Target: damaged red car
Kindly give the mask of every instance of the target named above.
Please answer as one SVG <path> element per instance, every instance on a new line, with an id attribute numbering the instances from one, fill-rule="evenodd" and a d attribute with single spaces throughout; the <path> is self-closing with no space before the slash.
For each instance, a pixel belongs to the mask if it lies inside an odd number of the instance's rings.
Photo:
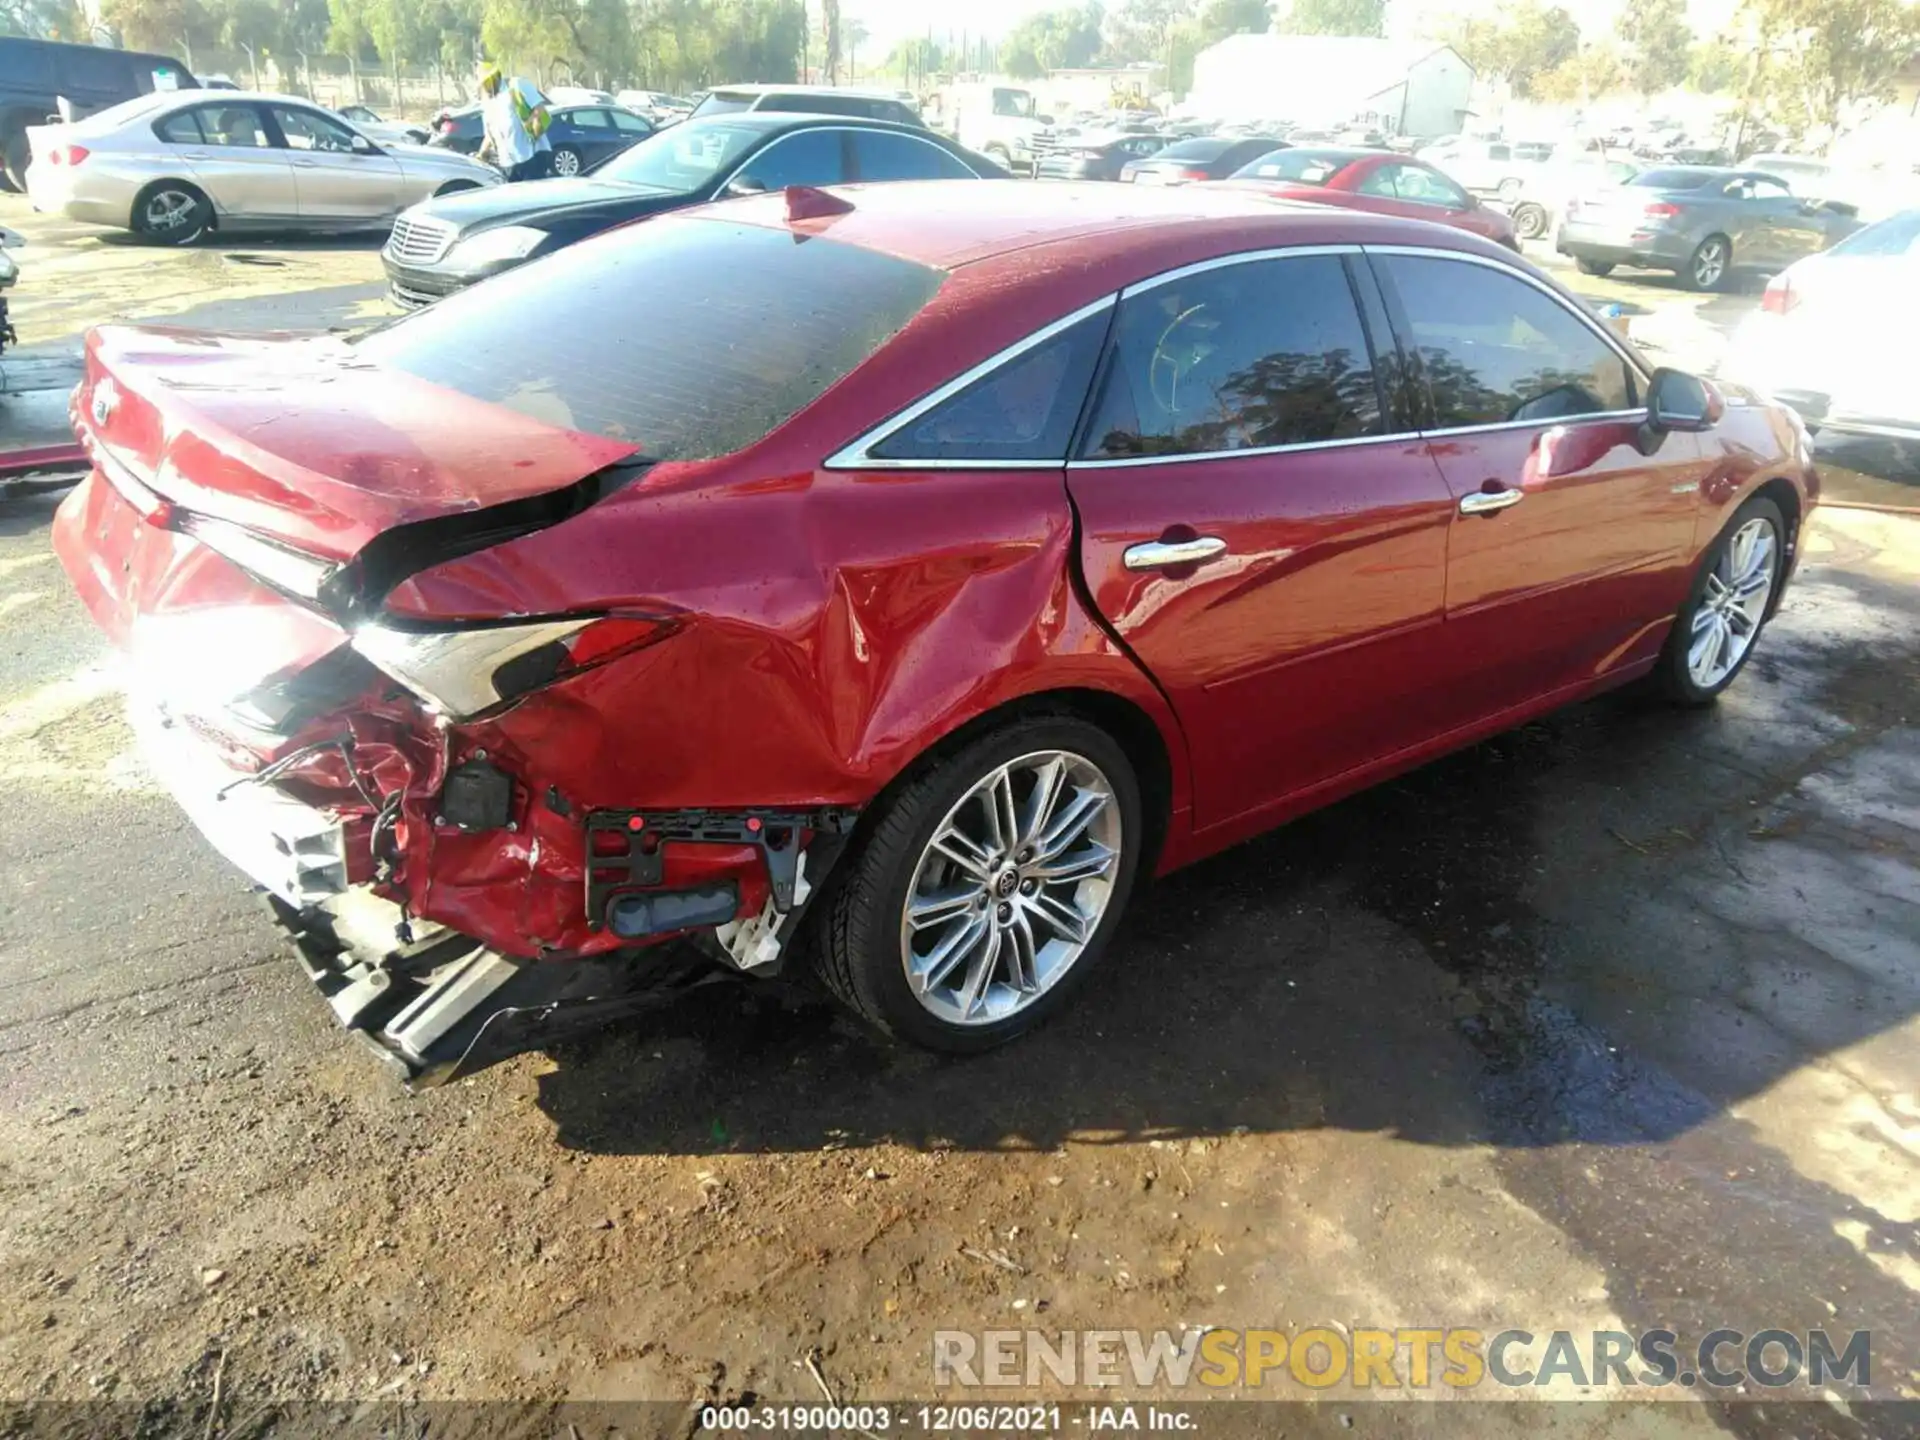
<path id="1" fill-rule="evenodd" d="M 1527 263 L 1477 237 L 1396 219 L 1205 190 L 906 184 L 761 196 L 619 230 L 357 337 L 245 338 L 128 327 L 93 332 L 73 409 L 95 469 L 60 509 L 56 548 L 91 612 L 130 657 L 132 714 L 152 767 L 210 841 L 267 892 L 337 1017 L 418 1084 L 443 1080 L 713 973 L 805 967 L 866 1021 L 919 1044 L 966 1052 L 1021 1034 L 1098 978 L 1134 886 L 1371 782 L 1601 689 L 1649 675 L 1680 702 L 1706 703 L 1737 676 L 1782 593 L 1817 485 L 1801 427 L 1786 411 L 1648 364 Z"/>

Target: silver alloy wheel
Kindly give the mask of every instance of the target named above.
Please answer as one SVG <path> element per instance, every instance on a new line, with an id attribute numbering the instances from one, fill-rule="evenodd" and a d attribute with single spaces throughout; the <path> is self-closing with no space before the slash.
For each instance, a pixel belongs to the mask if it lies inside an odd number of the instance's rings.
<path id="1" fill-rule="evenodd" d="M 1727 261 L 1727 243 L 1714 237 L 1702 243 L 1696 252 L 1693 263 L 1693 279 L 1701 289 L 1710 289 L 1717 285 L 1725 272 Z"/>
<path id="2" fill-rule="evenodd" d="M 977 783 L 942 817 L 916 866 L 901 919 L 901 954 L 910 990 L 928 1012 L 951 1025 L 978 1026 L 1003 1021 L 1033 1004 L 1064 977 L 1084 952 L 1107 910 L 1124 843 L 1121 812 L 1112 784 L 1095 763 L 1070 751 L 1039 751 L 1006 762 Z"/>
<path id="3" fill-rule="evenodd" d="M 1548 228 L 1547 216 L 1544 208 L 1537 204 L 1529 202 L 1516 207 L 1511 216 L 1516 234 L 1523 240 L 1537 239 L 1544 235 Z"/>
<path id="4" fill-rule="evenodd" d="M 1717 558 L 1689 625 L 1688 676 L 1700 690 L 1710 690 L 1723 683 L 1746 655 L 1763 622 L 1774 585 L 1778 541 L 1773 522 L 1757 515 L 1739 528 Z"/>
<path id="5" fill-rule="evenodd" d="M 179 230 L 189 224 L 197 206 L 195 198 L 183 190 L 163 189 L 150 196 L 145 207 L 144 217 L 147 228 L 158 233 L 166 233 Z"/>
<path id="6" fill-rule="evenodd" d="M 565 149 L 554 152 L 553 165 L 554 173 L 559 176 L 569 177 L 577 175 L 581 168 L 580 156 L 571 151 Z"/>

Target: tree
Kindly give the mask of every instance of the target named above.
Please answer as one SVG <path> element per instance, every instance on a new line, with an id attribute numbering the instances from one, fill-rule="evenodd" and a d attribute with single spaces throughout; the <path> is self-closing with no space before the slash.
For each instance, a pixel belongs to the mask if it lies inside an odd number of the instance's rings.
<path id="1" fill-rule="evenodd" d="M 1533 83 L 1533 93 L 1540 99 L 1554 103 L 1583 105 L 1595 98 L 1617 92 L 1627 86 L 1629 67 L 1626 59 L 1614 45 L 1605 40 L 1581 47 L 1571 59 L 1537 77 Z"/>
<path id="2" fill-rule="evenodd" d="M 1121 8 L 1105 15 L 1102 22 L 1103 43 L 1102 58 L 1108 63 L 1121 64 L 1165 61 L 1175 28 L 1187 14 L 1186 0 L 1127 0 Z"/>
<path id="3" fill-rule="evenodd" d="M 1247 33 L 1266 33 L 1271 27 L 1271 14 L 1266 0 L 1207 0 L 1200 8 L 1194 25 L 1195 37 L 1201 49 L 1233 35 Z"/>
<path id="4" fill-rule="evenodd" d="M 348 60 L 352 98 L 357 104 L 362 99 L 358 68 L 365 49 L 370 42 L 367 12 L 367 0 L 328 0 L 329 24 L 325 44 L 330 52 L 344 56 Z"/>
<path id="5" fill-rule="evenodd" d="M 1274 25 L 1280 33 L 1322 35 L 1380 37 L 1385 33 L 1386 0 L 1295 0 L 1291 10 Z"/>
<path id="6" fill-rule="evenodd" d="M 0 35 L 76 41 L 86 41 L 88 28 L 80 11 L 70 0 L 0 0 Z"/>
<path id="7" fill-rule="evenodd" d="M 103 18 L 128 47 L 172 53 L 178 51 L 190 69 L 193 65 L 193 53 L 196 47 L 210 48 L 217 40 L 217 23 L 199 0 L 108 0 L 103 7 Z"/>
<path id="8" fill-rule="evenodd" d="M 839 0 L 822 0 L 823 64 L 828 84 L 838 83 L 843 41 Z"/>
<path id="9" fill-rule="evenodd" d="M 1545 5 L 1542 0 L 1510 0 L 1493 18 L 1471 17 L 1457 22 L 1447 40 L 1484 77 L 1504 79 L 1517 97 L 1531 97 L 1537 78 L 1569 62 L 1578 51 L 1580 36 L 1576 21 L 1563 7 Z"/>
<path id="10" fill-rule="evenodd" d="M 1745 58 L 1739 48 L 1722 36 L 1695 43 L 1689 50 L 1686 82 L 1691 89 L 1702 94 L 1716 94 L 1734 90 L 1739 86 L 1746 72 Z"/>
<path id="11" fill-rule="evenodd" d="M 1101 49 L 1103 12 L 1097 3 L 1031 14 L 1014 28 L 1002 45 L 1000 63 L 1011 77 L 1034 80 L 1055 69 L 1084 67 L 1092 64 Z"/>
<path id="12" fill-rule="evenodd" d="M 1686 19 L 1686 0 L 1628 0 L 1616 20 L 1615 32 L 1624 48 L 1627 76 L 1632 88 L 1645 97 L 1662 93 L 1676 86 L 1686 77 L 1693 35 Z"/>
<path id="13" fill-rule="evenodd" d="M 1892 96 L 1896 79 L 1920 48 L 1920 12 L 1902 0 L 1749 0 L 1748 13 L 1759 35 L 1763 64 L 1753 67 L 1764 112 L 1798 136 L 1811 138 L 1823 153 L 1850 120 L 1856 120 Z"/>
<path id="14" fill-rule="evenodd" d="M 210 0 L 210 13 L 218 27 L 218 42 L 224 49 L 244 51 L 248 58 L 251 82 L 255 90 L 261 89 L 259 62 L 261 55 L 280 44 L 286 28 L 286 16 L 271 0 Z"/>

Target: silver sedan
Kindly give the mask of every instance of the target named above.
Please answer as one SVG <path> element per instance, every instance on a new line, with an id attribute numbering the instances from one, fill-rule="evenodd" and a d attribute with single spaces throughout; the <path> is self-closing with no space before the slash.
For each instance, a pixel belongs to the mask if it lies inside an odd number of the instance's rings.
<path id="1" fill-rule="evenodd" d="M 29 128 L 27 190 L 35 209 L 90 223 L 118 227 L 162 243 L 188 244 L 210 230 L 332 231 L 384 227 L 403 209 L 433 196 L 500 183 L 501 175 L 491 167 L 447 150 L 376 142 L 326 110 L 296 98 L 225 91 L 180 91 L 149 94 L 68 124 Z"/>

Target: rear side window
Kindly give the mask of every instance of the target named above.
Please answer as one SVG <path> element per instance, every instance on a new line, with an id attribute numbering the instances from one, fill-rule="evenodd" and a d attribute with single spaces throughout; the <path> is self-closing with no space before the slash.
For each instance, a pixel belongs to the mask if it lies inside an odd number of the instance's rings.
<path id="1" fill-rule="evenodd" d="M 1662 168 L 1643 171 L 1627 182 L 1636 187 L 1670 190 L 1686 190 L 1703 188 L 1710 181 L 1721 177 L 1725 173 L 1695 169 Z"/>
<path id="2" fill-rule="evenodd" d="M 1564 305 L 1517 277 L 1467 262 L 1387 254 L 1374 260 L 1397 289 L 1430 392 L 1437 428 L 1563 419 L 1633 409 L 1635 390 L 1624 358 Z"/>
<path id="3" fill-rule="evenodd" d="M 1382 411 L 1367 339 L 1341 258 L 1323 254 L 1226 265 L 1167 282 L 1125 300 L 1115 328 L 1113 355 L 1081 454 L 1087 459 L 1204 454 L 1362 437 L 1382 432 Z"/>
<path id="4" fill-rule="evenodd" d="M 848 178 L 844 161 L 843 131 L 839 129 L 811 129 L 778 137 L 746 162 L 736 179 L 755 182 L 771 191 L 796 185 L 821 186 L 842 183 Z"/>
<path id="5" fill-rule="evenodd" d="M 571 247 L 551 260 L 535 261 L 354 340 L 364 359 L 564 428 L 633 443 L 640 455 L 658 460 L 710 458 L 749 446 L 789 419 L 876 351 L 930 301 L 944 279 L 942 271 L 820 237 L 801 239 L 785 229 L 666 217 Z"/>
<path id="6" fill-rule="evenodd" d="M 953 155 L 931 142 L 908 136 L 876 131 L 860 131 L 852 135 L 856 178 L 863 181 L 946 178 L 975 178 L 972 171 Z"/>
<path id="7" fill-rule="evenodd" d="M 701 117 L 746 111 L 752 108 L 753 97 L 742 95 L 717 92 L 708 95 L 695 106 L 690 117 Z"/>
<path id="8" fill-rule="evenodd" d="M 131 95 L 136 89 L 129 57 L 122 52 L 87 45 L 60 49 L 57 70 L 60 86 L 95 94 Z"/>
<path id="9" fill-rule="evenodd" d="M 205 144 L 195 110 L 184 110 L 168 116 L 157 122 L 154 127 L 157 135 L 163 141 L 178 144 Z"/>
<path id="10" fill-rule="evenodd" d="M 881 459 L 941 461 L 1064 461 L 1112 316 L 1103 310 L 1024 351 L 874 446 L 870 454 Z"/>

